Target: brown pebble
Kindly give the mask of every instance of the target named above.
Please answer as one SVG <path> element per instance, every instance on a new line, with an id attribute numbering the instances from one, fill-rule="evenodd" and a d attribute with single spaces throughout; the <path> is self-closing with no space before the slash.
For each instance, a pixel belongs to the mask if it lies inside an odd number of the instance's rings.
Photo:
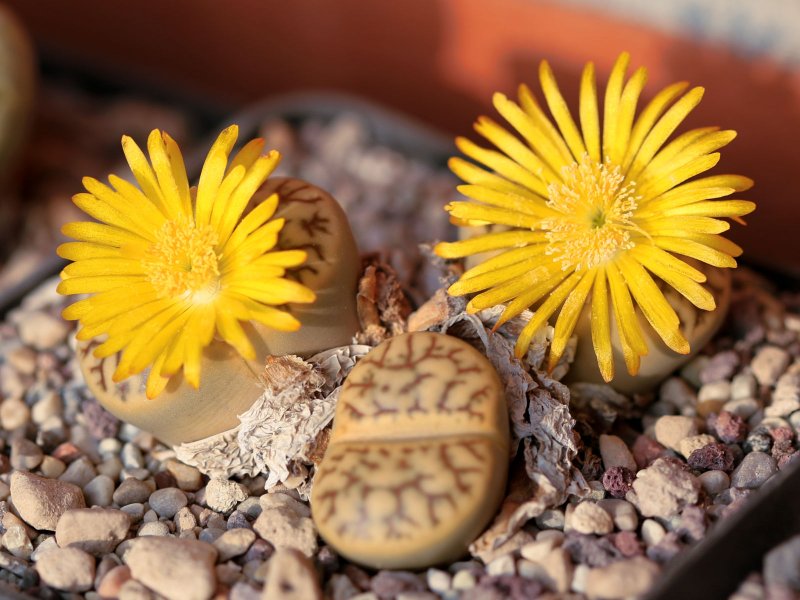
<path id="1" fill-rule="evenodd" d="M 154 476 L 154 480 L 156 484 L 157 489 L 161 489 L 177 487 L 177 482 L 174 476 L 170 472 L 166 471 L 158 471 Z"/>
<path id="2" fill-rule="evenodd" d="M 658 458 L 665 454 L 666 448 L 656 441 L 645 435 L 639 435 L 635 440 L 631 450 L 639 470 L 645 468 Z"/>

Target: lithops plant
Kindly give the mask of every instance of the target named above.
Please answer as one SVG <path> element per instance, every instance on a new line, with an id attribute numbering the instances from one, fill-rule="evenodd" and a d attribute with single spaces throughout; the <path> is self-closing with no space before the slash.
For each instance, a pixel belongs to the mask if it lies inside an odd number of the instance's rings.
<path id="1" fill-rule="evenodd" d="M 369 352 L 354 368 L 343 385 L 337 406 L 334 427 L 323 461 L 318 468 L 311 497 L 312 515 L 322 537 L 344 557 L 375 568 L 419 568 L 458 559 L 491 519 L 504 495 L 509 456 L 509 429 L 504 390 L 497 374 L 486 358 L 466 342 L 443 334 L 416 332 L 390 338 Z"/>
<path id="2" fill-rule="evenodd" d="M 109 411 L 172 445 L 197 440 L 238 426 L 237 418 L 264 390 L 257 380 L 269 355 L 290 353 L 304 356 L 349 342 L 357 329 L 355 302 L 359 255 L 344 213 L 330 194 L 296 179 L 264 184 L 280 157 L 274 150 L 261 156 L 263 140 L 253 140 L 228 161 L 238 133 L 235 125 L 223 131 L 209 152 L 196 189 L 190 188 L 177 144 L 167 135 L 155 130 L 148 139 L 149 161 L 130 138 L 123 138 L 123 148 L 140 188 L 111 175 L 110 187 L 90 178 L 83 180 L 88 193 L 76 195 L 75 203 L 102 223 L 76 223 L 65 225 L 64 233 L 79 240 L 60 246 L 59 255 L 74 261 L 64 269 L 59 289 L 62 293 L 93 294 L 65 309 L 64 318 L 79 320 L 78 353 L 89 388 Z"/>
<path id="3" fill-rule="evenodd" d="M 578 128 L 546 61 L 541 63 L 540 81 L 552 122 L 527 86 L 520 86 L 518 104 L 498 92 L 493 104 L 519 136 L 484 116 L 477 121 L 476 130 L 497 148 L 491 150 L 459 137 L 457 147 L 485 168 L 459 158 L 451 159 L 450 168 L 467 183 L 458 188 L 469 200 L 452 202 L 447 208 L 455 222 L 466 225 L 497 225 L 508 229 L 436 246 L 436 252 L 444 258 L 461 258 L 486 252 L 498 253 L 467 270 L 448 290 L 453 295 L 473 295 L 466 308 L 471 312 L 503 304 L 505 308 L 497 327 L 529 308 L 535 313 L 517 339 L 516 354 L 523 357 L 535 333 L 557 313 L 549 359 L 550 370 L 559 362 L 580 319 L 588 323 L 590 345 L 600 379 L 613 384 L 623 365 L 633 377 L 647 364 L 647 382 L 652 383 L 675 367 L 675 361 L 659 359 L 660 343 L 674 355 L 688 356 L 699 349 L 725 314 L 727 291 L 703 285 L 713 277 L 690 263 L 689 258 L 720 269 L 735 267 L 740 248 L 720 235 L 730 227 L 725 217 L 738 221 L 756 207 L 752 201 L 720 198 L 749 189 L 753 181 L 737 175 L 698 176 L 716 165 L 721 155 L 715 151 L 733 141 L 736 132 L 715 127 L 697 128 L 671 138 L 677 127 L 702 99 L 704 89 L 679 82 L 660 91 L 637 116 L 636 107 L 646 79 L 646 69 L 640 68 L 626 81 L 629 56 L 624 52 L 616 61 L 606 87 L 601 121 L 593 65 L 587 64 L 581 80 Z M 665 289 L 673 290 L 692 306 L 691 314 L 667 301 Z M 686 325 L 698 311 L 716 312 L 704 328 Z"/>

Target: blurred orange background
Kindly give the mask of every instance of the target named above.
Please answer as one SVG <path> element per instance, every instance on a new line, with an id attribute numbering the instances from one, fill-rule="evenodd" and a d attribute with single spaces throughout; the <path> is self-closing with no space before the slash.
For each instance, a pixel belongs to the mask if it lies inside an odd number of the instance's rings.
<path id="1" fill-rule="evenodd" d="M 725 150 L 716 172 L 737 172 L 756 179 L 756 187 L 746 195 L 760 204 L 745 227 L 734 225 L 731 237 L 744 246 L 748 261 L 800 275 L 798 190 L 795 178 L 800 170 L 800 73 L 764 59 L 747 60 L 723 46 L 671 35 L 609 15 L 570 5 L 528 0 L 405 0 L 398 2 L 351 0 L 297 0 L 293 2 L 177 0 L 166 2 L 71 0 L 9 1 L 44 53 L 86 65 L 115 79 L 142 82 L 152 86 L 177 86 L 185 94 L 212 101 L 232 110 L 278 93 L 306 90 L 336 90 L 356 94 L 411 115 L 449 134 L 468 134 L 475 116 L 494 113 L 490 102 L 494 90 L 513 94 L 519 81 L 536 85 L 539 59 L 550 60 L 566 98 L 575 104 L 581 67 L 588 59 L 596 62 L 600 83 L 606 77 L 615 58 L 623 49 L 632 53 L 632 66 L 646 65 L 651 75 L 643 96 L 647 100 L 666 84 L 684 79 L 706 87 L 706 96 L 686 125 L 717 125 L 738 130 L 740 136 Z"/>

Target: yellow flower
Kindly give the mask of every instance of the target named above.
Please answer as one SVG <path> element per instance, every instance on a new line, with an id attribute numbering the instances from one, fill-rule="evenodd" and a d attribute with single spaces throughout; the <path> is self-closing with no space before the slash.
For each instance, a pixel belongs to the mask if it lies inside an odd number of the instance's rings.
<path id="1" fill-rule="evenodd" d="M 649 351 L 635 314 L 636 305 L 668 347 L 679 353 L 689 353 L 689 344 L 681 332 L 679 319 L 652 276 L 664 281 L 699 308 L 713 311 L 716 301 L 702 284 L 707 277 L 676 255 L 693 258 L 717 267 L 734 267 L 742 249 L 718 234 L 730 228 L 725 216 L 736 220 L 755 209 L 754 203 L 737 199 L 717 200 L 752 187 L 752 180 L 738 175 L 718 175 L 691 179 L 715 166 L 721 156 L 716 151 L 734 139 L 736 132 L 712 127 L 694 129 L 670 139 L 675 129 L 701 100 L 704 89 L 679 82 L 660 91 L 636 117 L 637 102 L 646 80 L 646 69 L 640 68 L 625 82 L 630 55 L 624 53 L 616 60 L 606 88 L 601 126 L 593 64 L 586 64 L 580 85 L 579 126 L 573 119 L 547 62 L 540 63 L 541 87 L 555 125 L 545 114 L 527 86 L 519 87 L 519 105 L 498 93 L 493 97 L 494 106 L 518 134 L 519 138 L 489 118 L 479 117 L 474 129 L 498 149 L 483 148 L 462 137 L 455 142 L 462 152 L 489 169 L 452 157 L 450 167 L 466 184 L 458 188 L 470 201 L 455 201 L 446 207 L 455 223 L 466 225 L 498 224 L 508 229 L 461 241 L 437 244 L 436 253 L 445 258 L 458 258 L 489 251 L 502 252 L 465 272 L 448 290 L 452 295 L 476 294 L 467 305 L 470 312 L 506 303 L 497 327 L 531 306 L 536 313 L 517 339 L 516 354 L 524 355 L 535 332 L 559 309 L 549 361 L 551 370 L 561 356 L 585 304 L 589 303 L 592 339 L 602 375 L 607 382 L 614 378 L 610 319 L 615 319 L 628 372 L 637 374 L 641 357 Z"/>
<path id="2" fill-rule="evenodd" d="M 261 155 L 264 143 L 260 138 L 245 144 L 228 165 L 229 155 L 238 137 L 238 127 L 232 126 L 222 132 L 208 153 L 196 188 L 190 188 L 181 153 L 173 138 L 155 129 L 148 138 L 149 161 L 130 137 L 122 137 L 122 148 L 139 188 L 113 174 L 109 178 L 110 187 L 89 176 L 82 181 L 88 193 L 74 195 L 73 202 L 97 221 L 65 224 L 62 233 L 77 240 L 58 247 L 59 256 L 74 261 L 63 269 L 58 291 L 63 294 L 93 294 L 65 308 L 63 318 L 80 321 L 79 340 L 107 336 L 94 352 L 98 358 L 122 352 L 113 380 L 118 381 L 150 367 L 146 392 L 151 399 L 162 390 L 170 377 L 181 371 L 192 387 L 199 388 L 201 351 L 217 334 L 246 358 L 255 359 L 255 351 L 239 321 L 256 321 L 276 330 L 293 331 L 301 327 L 297 319 L 274 305 L 314 302 L 314 292 L 284 277 L 286 268 L 301 265 L 307 257 L 303 250 L 273 251 L 285 219 L 270 220 L 278 204 L 277 194 L 269 197 L 243 217 L 247 204 L 281 159 L 276 150 Z"/>

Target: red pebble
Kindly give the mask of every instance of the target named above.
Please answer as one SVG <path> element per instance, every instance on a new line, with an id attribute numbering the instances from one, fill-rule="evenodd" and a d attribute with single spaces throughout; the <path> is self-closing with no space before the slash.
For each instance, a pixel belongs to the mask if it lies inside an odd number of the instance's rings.
<path id="1" fill-rule="evenodd" d="M 632 484 L 635 478 L 635 474 L 625 467 L 619 466 L 614 466 L 605 471 L 602 478 L 602 483 L 605 490 L 612 496 L 616 498 L 624 498 L 628 491 L 632 488 Z"/>
<path id="2" fill-rule="evenodd" d="M 69 464 L 84 454 L 79 448 L 70 442 L 64 442 L 55 448 L 51 455 L 56 458 L 67 464 Z"/>
<path id="3" fill-rule="evenodd" d="M 631 531 L 622 531 L 611 535 L 614 545 L 624 557 L 629 558 L 644 554 L 643 547 L 635 532 Z"/>
<path id="4" fill-rule="evenodd" d="M 726 443 L 738 443 L 743 442 L 747 438 L 748 430 L 747 424 L 741 416 L 725 411 L 721 411 L 717 417 L 714 426 L 717 436 L 720 440 Z"/>
<path id="5" fill-rule="evenodd" d="M 632 448 L 632 452 L 638 468 L 643 469 L 650 465 L 653 461 L 662 456 L 666 453 L 666 448 L 654 440 L 644 435 L 639 435 L 634 442 Z"/>

